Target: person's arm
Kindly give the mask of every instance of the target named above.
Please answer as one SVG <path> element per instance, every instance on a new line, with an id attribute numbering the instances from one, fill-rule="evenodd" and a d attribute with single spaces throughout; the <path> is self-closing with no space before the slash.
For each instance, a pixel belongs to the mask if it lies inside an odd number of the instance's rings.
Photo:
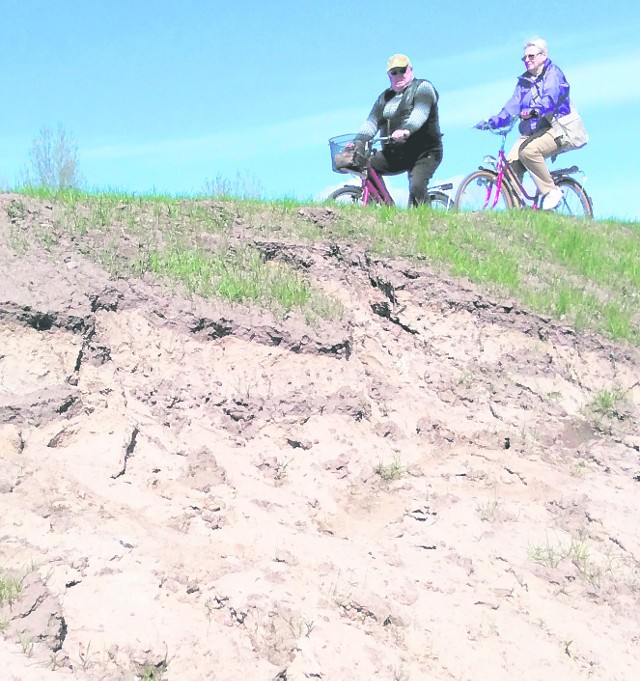
<path id="1" fill-rule="evenodd" d="M 561 102 L 568 98 L 569 94 L 569 86 L 563 73 L 559 68 L 552 66 L 546 72 L 540 91 L 540 96 L 536 98 L 531 107 L 537 111 L 540 118 L 548 114 L 555 115 Z"/>
<path id="2" fill-rule="evenodd" d="M 358 139 L 365 140 L 369 140 L 373 138 L 377 132 L 379 128 L 376 120 L 369 117 L 363 124 L 357 133 Z"/>
<path id="3" fill-rule="evenodd" d="M 383 109 L 384 105 L 382 98 L 378 98 L 374 104 L 368 117 L 362 125 L 357 133 L 357 139 L 367 141 L 373 138 L 381 127 Z"/>
<path id="4" fill-rule="evenodd" d="M 437 103 L 437 96 L 435 90 L 431 84 L 427 82 L 423 82 L 418 85 L 414 95 L 413 109 L 404 127 L 410 134 L 415 132 L 421 128 L 426 122 L 432 109 Z"/>
<path id="5" fill-rule="evenodd" d="M 521 86 L 517 85 L 511 97 L 497 114 L 489 118 L 488 122 L 491 128 L 500 128 L 509 125 L 511 122 L 512 118 L 520 113 L 520 107 L 522 96 Z"/>

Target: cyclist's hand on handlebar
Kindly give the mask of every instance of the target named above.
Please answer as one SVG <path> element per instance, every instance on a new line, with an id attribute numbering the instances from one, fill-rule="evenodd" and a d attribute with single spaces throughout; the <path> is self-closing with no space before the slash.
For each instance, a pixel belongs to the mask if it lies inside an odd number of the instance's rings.
<path id="1" fill-rule="evenodd" d="M 405 129 L 399 129 L 394 131 L 391 135 L 391 140 L 394 142 L 400 142 L 405 140 L 410 136 L 410 131 Z"/>
<path id="2" fill-rule="evenodd" d="M 475 127 L 481 130 L 494 130 L 504 125 L 504 121 L 497 116 L 493 116 L 488 119 L 477 124 Z"/>

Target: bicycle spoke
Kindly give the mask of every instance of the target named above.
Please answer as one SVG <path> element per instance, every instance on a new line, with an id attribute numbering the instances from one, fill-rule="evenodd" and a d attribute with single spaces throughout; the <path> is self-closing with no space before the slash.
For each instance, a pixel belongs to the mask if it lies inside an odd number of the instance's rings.
<path id="1" fill-rule="evenodd" d="M 571 178 L 564 177 L 556 183 L 562 192 L 563 197 L 555 212 L 564 215 L 582 218 L 589 218 L 593 217 L 591 202 L 585 191 L 579 183 Z"/>
<path id="2" fill-rule="evenodd" d="M 446 193 L 437 191 L 433 191 L 429 193 L 430 206 L 432 210 L 447 211 L 451 209 L 453 203 L 450 197 Z"/>

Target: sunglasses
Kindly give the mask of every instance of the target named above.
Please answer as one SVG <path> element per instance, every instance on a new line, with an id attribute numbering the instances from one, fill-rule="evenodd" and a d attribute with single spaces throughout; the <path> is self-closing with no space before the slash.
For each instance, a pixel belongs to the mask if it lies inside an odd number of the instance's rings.
<path id="1" fill-rule="evenodd" d="M 389 74 L 394 77 L 405 74 L 407 70 L 407 67 L 404 67 L 400 68 L 394 68 L 389 71 Z"/>
<path id="2" fill-rule="evenodd" d="M 540 52 L 532 54 L 525 54 L 522 58 L 522 62 L 531 61 L 537 56 L 542 53 Z"/>

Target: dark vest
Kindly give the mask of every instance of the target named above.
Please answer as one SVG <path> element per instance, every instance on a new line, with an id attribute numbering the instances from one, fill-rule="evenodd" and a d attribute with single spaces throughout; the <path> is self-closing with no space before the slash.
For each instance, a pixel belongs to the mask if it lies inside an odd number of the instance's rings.
<path id="1" fill-rule="evenodd" d="M 386 129 L 382 134 L 389 135 L 395 131 L 404 127 L 412 112 L 415 93 L 420 84 L 426 82 L 433 86 L 430 82 L 424 79 L 414 79 L 403 92 L 400 104 L 394 116 L 390 119 L 386 119 Z M 436 94 L 436 103 L 431 107 L 429 115 L 424 125 L 410 136 L 411 143 L 439 146 L 441 140 L 441 136 L 437 103 L 440 95 L 433 87 Z M 380 95 L 382 107 L 397 94 L 390 87 Z"/>

